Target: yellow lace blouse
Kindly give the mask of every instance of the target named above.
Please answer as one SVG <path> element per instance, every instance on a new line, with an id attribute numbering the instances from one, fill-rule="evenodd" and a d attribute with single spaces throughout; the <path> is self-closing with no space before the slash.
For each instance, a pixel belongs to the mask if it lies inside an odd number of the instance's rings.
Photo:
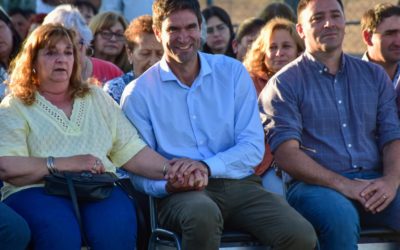
<path id="1" fill-rule="evenodd" d="M 107 171 L 115 172 L 115 168 L 124 164 L 144 147 L 145 143 L 140 139 L 138 133 L 111 97 L 94 85 L 84 98 L 75 98 L 72 113 L 69 119 L 62 110 L 53 105 L 37 92 L 35 104 L 28 106 L 24 105 L 19 99 L 9 95 L 4 99 L 0 105 L 0 156 L 64 157 L 85 154 L 91 154 L 101 159 Z M 16 187 L 4 182 L 2 190 L 3 198 L 22 189 L 38 185 Z"/>

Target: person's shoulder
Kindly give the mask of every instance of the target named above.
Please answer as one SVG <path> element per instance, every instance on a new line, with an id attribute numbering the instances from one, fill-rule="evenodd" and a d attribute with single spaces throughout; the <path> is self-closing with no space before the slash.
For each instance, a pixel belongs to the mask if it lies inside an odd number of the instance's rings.
<path id="1" fill-rule="evenodd" d="M 349 70 L 354 72 L 350 73 L 359 74 L 378 74 L 384 72 L 384 70 L 382 66 L 378 64 L 368 61 L 367 61 L 355 56 L 347 54 L 344 54 L 345 64 L 348 65 Z M 362 72 L 363 73 L 358 73 L 358 72 Z"/>
<path id="2" fill-rule="evenodd" d="M 124 86 L 131 82 L 135 77 L 134 76 L 133 72 L 131 71 L 121 76 L 113 78 L 113 79 L 107 81 L 104 85 L 103 89 L 106 89 L 113 86 Z"/>
<path id="3" fill-rule="evenodd" d="M 203 67 L 206 63 L 211 70 L 212 71 L 218 73 L 228 73 L 233 75 L 242 73 L 243 71 L 247 72 L 242 63 L 238 60 L 228 56 L 221 54 L 210 54 L 202 52 L 199 52 L 201 63 Z"/>
<path id="4" fill-rule="evenodd" d="M 284 66 L 276 73 L 271 77 L 272 80 L 277 79 L 283 79 L 287 78 L 298 77 L 300 76 L 304 73 L 302 67 L 307 67 L 305 64 L 305 59 L 303 54 L 302 54 L 291 62 L 290 62 Z"/>
<path id="5" fill-rule="evenodd" d="M 93 57 L 90 57 L 91 62 L 92 60 L 93 67 L 95 67 L 108 68 L 113 70 L 120 71 L 122 72 L 120 68 L 111 62 L 97 58 Z"/>
<path id="6" fill-rule="evenodd" d="M 131 81 L 128 85 L 142 86 L 148 86 L 152 85 L 157 84 L 160 82 L 160 62 L 157 62 L 149 68 L 143 73 L 139 76 Z"/>
<path id="7" fill-rule="evenodd" d="M 213 65 L 242 65 L 242 63 L 236 59 L 222 54 L 211 54 L 203 52 L 199 52 L 199 53 L 201 60 L 205 60 L 208 64 Z"/>
<path id="8" fill-rule="evenodd" d="M 7 108 L 17 104 L 18 103 L 20 103 L 20 100 L 13 95 L 11 94 L 7 95 L 2 99 L 0 106 L 2 108 Z"/>

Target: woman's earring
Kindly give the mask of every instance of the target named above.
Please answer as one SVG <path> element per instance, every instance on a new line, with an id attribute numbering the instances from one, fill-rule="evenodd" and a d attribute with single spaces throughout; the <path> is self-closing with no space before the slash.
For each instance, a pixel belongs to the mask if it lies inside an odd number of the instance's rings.
<path id="1" fill-rule="evenodd" d="M 94 49 L 92 47 L 88 47 L 86 51 L 86 55 L 90 57 L 92 57 L 94 54 Z"/>
<path id="2" fill-rule="evenodd" d="M 36 74 L 36 69 L 34 67 L 32 70 L 33 74 Z"/>

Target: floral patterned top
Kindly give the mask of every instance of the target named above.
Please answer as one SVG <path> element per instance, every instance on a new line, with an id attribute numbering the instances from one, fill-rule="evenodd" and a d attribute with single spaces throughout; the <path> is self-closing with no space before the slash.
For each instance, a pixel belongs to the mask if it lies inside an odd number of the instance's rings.
<path id="1" fill-rule="evenodd" d="M 135 77 L 133 71 L 132 71 L 125 74 L 120 77 L 115 78 L 111 80 L 107 81 L 103 87 L 103 90 L 106 92 L 119 104 L 123 91 L 128 84 L 130 82 L 135 79 Z"/>

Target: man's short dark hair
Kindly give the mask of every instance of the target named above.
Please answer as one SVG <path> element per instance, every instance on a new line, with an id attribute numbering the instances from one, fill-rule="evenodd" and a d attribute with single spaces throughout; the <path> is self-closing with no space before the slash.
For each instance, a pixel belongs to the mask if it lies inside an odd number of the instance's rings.
<path id="1" fill-rule="evenodd" d="M 196 16 L 198 20 L 198 24 L 200 25 L 202 21 L 200 6 L 198 0 L 155 0 L 152 7 L 153 15 L 153 24 L 156 28 L 161 29 L 162 22 L 166 19 L 174 12 L 182 10 L 189 10 L 193 12 Z"/>
<path id="2" fill-rule="evenodd" d="M 297 12 L 298 22 L 300 19 L 299 20 L 301 12 L 307 7 L 307 5 L 312 1 L 316 1 L 314 0 L 300 0 L 297 7 Z M 337 2 L 338 2 L 340 6 L 342 11 L 344 12 L 344 6 L 342 0 L 337 0 Z"/>
<path id="3" fill-rule="evenodd" d="M 245 20 L 240 24 L 236 33 L 236 37 L 235 37 L 238 42 L 240 42 L 244 36 L 254 33 L 254 31 L 258 31 L 259 30 L 264 26 L 265 22 L 262 20 L 258 18 L 256 18 L 252 17 L 254 18 L 249 18 Z"/>
<path id="4" fill-rule="evenodd" d="M 361 20 L 361 27 L 363 31 L 366 30 L 370 32 L 375 32 L 380 23 L 382 23 L 383 20 L 392 16 L 400 16 L 400 7 L 392 4 L 386 3 L 381 3 L 383 4 L 378 4 L 364 13 Z"/>

